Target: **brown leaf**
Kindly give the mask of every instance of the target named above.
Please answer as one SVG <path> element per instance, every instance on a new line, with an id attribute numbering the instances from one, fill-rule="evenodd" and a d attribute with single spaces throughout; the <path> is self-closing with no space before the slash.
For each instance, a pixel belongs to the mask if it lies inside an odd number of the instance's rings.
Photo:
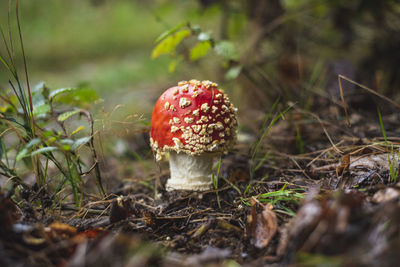
<path id="1" fill-rule="evenodd" d="M 105 228 L 100 227 L 98 228 L 94 228 L 87 230 L 83 232 L 81 232 L 74 237 L 78 239 L 80 238 L 85 239 L 91 238 L 95 238 L 100 234 L 105 232 L 104 229 Z"/>
<path id="2" fill-rule="evenodd" d="M 49 238 L 54 241 L 57 240 L 63 239 L 70 238 L 76 235 L 77 231 L 77 229 L 67 224 L 56 221 L 44 229 L 48 237 Z"/>
<path id="3" fill-rule="evenodd" d="M 53 223 L 49 225 L 49 228 L 59 234 L 68 235 L 68 236 L 72 236 L 76 234 L 77 230 L 76 228 L 71 226 L 67 224 L 56 221 L 56 222 Z"/>
<path id="4" fill-rule="evenodd" d="M 251 243 L 258 248 L 263 248 L 267 246 L 275 234 L 278 226 L 277 221 L 276 215 L 273 210 L 273 204 L 263 205 L 261 214 L 256 214 L 256 201 L 253 199 L 251 199 L 252 209 L 251 214 L 249 218 L 251 239 Z"/>
<path id="5" fill-rule="evenodd" d="M 336 169 L 336 172 L 337 176 L 341 176 L 349 169 L 350 163 L 350 154 L 347 154 L 342 157 L 342 162 L 341 160 L 340 167 L 339 165 Z"/>
<path id="6" fill-rule="evenodd" d="M 223 220 L 218 220 L 217 223 L 219 227 L 225 230 L 234 232 L 239 233 L 243 232 L 242 231 L 241 228 L 240 228 L 237 226 L 231 224 Z"/>

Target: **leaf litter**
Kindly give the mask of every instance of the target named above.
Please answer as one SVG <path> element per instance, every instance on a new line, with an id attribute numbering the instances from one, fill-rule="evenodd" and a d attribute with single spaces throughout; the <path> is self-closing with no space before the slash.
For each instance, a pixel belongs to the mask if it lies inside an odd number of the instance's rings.
<path id="1" fill-rule="evenodd" d="M 2 194 L 0 206 L 2 230 L 1 243 L 4 262 L 13 264 L 17 262 L 34 266 L 93 266 L 123 265 L 142 266 L 154 265 L 199 266 L 215 263 L 225 266 L 232 264 L 243 264 L 254 265 L 276 263 L 283 265 L 295 263 L 300 265 L 319 264 L 390 266 L 397 260 L 396 251 L 399 247 L 400 219 L 400 186 L 390 180 L 388 156 L 382 145 L 372 142 L 347 140 L 336 147 L 347 154 L 342 155 L 331 147 L 319 153 L 320 161 L 306 155 L 293 155 L 293 161 L 286 161 L 285 165 L 280 163 L 284 158 L 281 153 L 274 155 L 274 160 L 280 168 L 260 167 L 253 177 L 258 177 L 258 172 L 268 172 L 269 179 L 252 181 L 251 197 L 246 198 L 245 189 L 249 181 L 248 171 L 250 162 L 245 154 L 238 153 L 225 156 L 226 164 L 222 166 L 219 192 L 221 208 L 219 208 L 214 190 L 202 193 L 159 191 L 159 198 L 154 198 L 152 189 L 139 182 L 124 181 L 115 187 L 116 194 L 110 195 L 106 201 L 89 202 L 79 210 L 79 216 L 69 217 L 77 213 L 71 206 L 63 205 L 63 211 L 56 216 L 49 209 L 43 214 L 39 208 L 17 204 Z M 296 191 L 307 194 L 295 201 L 290 194 Z M 163 184 L 167 175 L 160 178 Z M 287 209 L 292 210 L 295 214 L 288 213 Z M 284 195 L 289 198 L 278 198 Z"/>

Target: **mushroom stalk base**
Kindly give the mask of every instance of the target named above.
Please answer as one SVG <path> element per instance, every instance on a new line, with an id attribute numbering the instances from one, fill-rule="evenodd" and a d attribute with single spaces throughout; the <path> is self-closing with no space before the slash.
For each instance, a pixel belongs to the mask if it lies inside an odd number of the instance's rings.
<path id="1" fill-rule="evenodd" d="M 170 161 L 169 159 L 171 176 L 166 185 L 166 191 L 178 190 L 182 190 L 203 191 L 208 190 L 212 188 L 212 174 L 213 156 L 209 155 L 194 156 L 183 153 L 179 154 L 175 152 L 170 152 Z"/>

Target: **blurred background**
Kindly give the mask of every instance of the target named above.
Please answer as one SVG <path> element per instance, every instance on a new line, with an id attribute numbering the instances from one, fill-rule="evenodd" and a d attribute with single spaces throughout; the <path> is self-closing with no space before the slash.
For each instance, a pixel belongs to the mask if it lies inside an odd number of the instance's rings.
<path id="1" fill-rule="evenodd" d="M 104 150 L 119 154 L 128 154 L 135 158 L 151 157 L 147 142 L 147 133 L 153 105 L 162 91 L 177 84 L 180 80 L 205 79 L 217 82 L 231 97 L 234 104 L 239 107 L 240 138 L 251 141 L 258 132 L 273 103 L 278 100 L 278 110 L 283 110 L 289 103 L 297 103 L 298 109 L 315 112 L 323 119 L 342 120 L 344 116 L 340 101 L 337 75 L 341 74 L 399 102 L 400 68 L 400 5 L 398 1 L 340 0 L 327 1 L 321 0 L 177 0 L 173 1 L 159 0 L 140 1 L 136 0 L 37 0 L 33 1 L 20 1 L 20 19 L 31 85 L 44 81 L 50 89 L 73 86 L 88 86 L 97 92 L 99 99 L 90 105 L 96 121 L 96 129 L 102 131 L 103 139 L 108 141 Z M 352 109 L 375 114 L 379 100 L 353 84 L 343 81 L 344 96 Z M 7 1 L 0 1 L 0 20 L 3 30 L 7 33 Z M 0 77 L 2 87 L 7 88 L 8 72 L 2 67 Z M 384 115 L 393 112 L 392 106 L 381 105 Z M 15 16 L 11 15 L 11 31 L 16 34 Z M 16 56 L 22 71 L 20 49 L 16 45 Z M 301 152 L 313 149 L 311 145 L 305 148 Z"/>
<path id="2" fill-rule="evenodd" d="M 303 90 L 317 90 L 315 83 L 320 87 L 328 82 L 331 74 L 339 72 L 384 93 L 393 92 L 400 82 L 399 70 L 396 65 L 400 58 L 399 51 L 400 6 L 395 0 L 379 1 L 357 0 L 353 1 L 291 0 L 252 0 L 248 1 L 234 0 L 177 0 L 173 1 L 157 0 L 144 1 L 126 0 L 88 0 L 54 1 L 39 0 L 35 1 L 20 1 L 20 15 L 25 48 L 32 84 L 44 81 L 52 88 L 71 86 L 81 83 L 89 83 L 109 105 L 129 103 L 130 107 L 146 114 L 152 108 L 144 106 L 140 98 L 147 97 L 149 91 L 165 89 L 183 79 L 197 78 L 214 80 L 227 87 L 237 90 L 238 84 L 250 91 L 260 90 L 258 101 L 264 102 L 266 97 L 273 99 L 278 94 L 286 97 L 305 94 Z M 195 43 L 195 38 L 188 38 L 179 45 L 173 56 L 164 55 L 152 60 L 151 54 L 158 36 L 182 22 L 189 22 L 193 26 L 199 26 L 203 32 L 211 35 L 216 42 L 224 40 L 231 42 L 236 54 L 225 57 L 219 53 L 215 59 L 215 51 L 209 51 L 205 57 L 198 60 L 188 60 L 188 52 Z M 1 24 L 6 31 L 8 1 L 0 1 Z M 241 65 L 241 72 L 230 80 L 223 75 L 235 64 Z M 173 59 L 183 55 L 172 74 L 168 68 Z M 1 81 L 6 81 L 7 73 L 2 68 Z M 236 78 L 248 80 L 238 82 Z"/>

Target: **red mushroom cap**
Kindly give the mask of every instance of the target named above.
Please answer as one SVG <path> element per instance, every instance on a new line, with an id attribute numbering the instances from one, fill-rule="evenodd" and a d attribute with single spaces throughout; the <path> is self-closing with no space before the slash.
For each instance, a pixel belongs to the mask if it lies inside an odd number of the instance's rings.
<path id="1" fill-rule="evenodd" d="M 235 139 L 237 126 L 236 115 L 236 110 L 222 90 L 217 88 L 218 84 L 208 81 L 202 81 L 192 80 L 179 82 L 177 86 L 170 88 L 163 93 L 158 100 L 154 108 L 152 116 L 150 141 L 152 149 L 157 153 L 157 159 L 160 159 L 164 152 L 171 151 L 182 152 L 193 155 L 199 155 L 205 153 L 221 153 L 227 151 Z"/>

